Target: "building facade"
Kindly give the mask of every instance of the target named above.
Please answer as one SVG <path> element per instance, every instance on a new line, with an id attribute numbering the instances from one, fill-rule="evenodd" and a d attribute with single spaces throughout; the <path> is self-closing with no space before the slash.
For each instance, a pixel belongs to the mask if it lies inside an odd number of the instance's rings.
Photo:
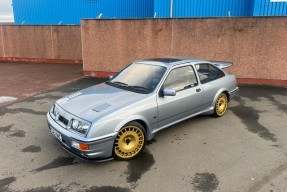
<path id="1" fill-rule="evenodd" d="M 80 19 L 94 19 L 96 18 L 107 19 L 148 18 L 178 18 L 231 17 L 262 16 L 287 16 L 287 0 L 13 0 L 13 5 L 15 25 L 49 25 L 72 24 L 80 24 Z"/>
<path id="2" fill-rule="evenodd" d="M 90 19 L 101 18 L 105 19 L 120 18 L 149 18 L 153 17 L 153 0 L 12 0 L 14 15 L 14 20 L 15 24 L 20 25 L 47 25 L 70 24 L 80 24 L 80 20 L 86 18 Z"/>

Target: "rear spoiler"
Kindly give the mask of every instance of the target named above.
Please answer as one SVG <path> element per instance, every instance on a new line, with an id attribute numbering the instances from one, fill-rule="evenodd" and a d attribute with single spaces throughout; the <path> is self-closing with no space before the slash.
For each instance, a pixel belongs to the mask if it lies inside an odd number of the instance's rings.
<path id="1" fill-rule="evenodd" d="M 233 63 L 232 62 L 218 61 L 210 61 L 210 63 L 216 66 L 221 69 L 227 68 L 233 65 Z"/>

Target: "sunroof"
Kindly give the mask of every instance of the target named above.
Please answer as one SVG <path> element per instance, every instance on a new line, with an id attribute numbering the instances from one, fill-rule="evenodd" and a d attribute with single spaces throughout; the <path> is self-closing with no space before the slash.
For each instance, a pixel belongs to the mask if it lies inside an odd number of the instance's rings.
<path id="1" fill-rule="evenodd" d="M 149 59 L 145 59 L 145 61 L 155 61 L 167 63 L 178 62 L 176 61 L 181 61 L 181 59 L 171 58 L 153 58 Z"/>

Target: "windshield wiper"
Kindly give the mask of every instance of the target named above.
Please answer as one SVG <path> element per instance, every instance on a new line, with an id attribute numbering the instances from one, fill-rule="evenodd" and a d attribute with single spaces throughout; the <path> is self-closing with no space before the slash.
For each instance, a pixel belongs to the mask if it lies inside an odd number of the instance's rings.
<path id="1" fill-rule="evenodd" d="M 150 89 L 140 86 L 128 86 L 131 88 L 141 90 L 148 92 L 150 92 Z"/>
<path id="2" fill-rule="evenodd" d="M 114 82 L 110 81 L 109 83 L 111 83 L 122 86 L 129 87 L 129 85 L 125 83 L 116 81 Z"/>
<path id="3" fill-rule="evenodd" d="M 117 81 L 108 81 L 105 83 L 110 84 L 114 84 L 120 86 L 129 88 L 138 90 L 142 91 L 147 92 L 147 93 L 151 91 L 150 89 L 140 86 L 131 86 L 125 83 Z"/>

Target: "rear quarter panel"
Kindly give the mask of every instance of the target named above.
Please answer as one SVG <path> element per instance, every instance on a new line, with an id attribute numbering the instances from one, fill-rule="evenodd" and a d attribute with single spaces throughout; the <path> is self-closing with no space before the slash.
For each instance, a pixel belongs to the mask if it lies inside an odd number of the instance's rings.
<path id="1" fill-rule="evenodd" d="M 235 89 L 237 86 L 236 80 L 235 76 L 231 74 L 225 73 L 225 76 L 219 79 L 203 84 L 203 88 L 205 92 L 205 96 L 204 94 L 205 100 L 205 107 L 207 108 L 211 107 L 213 108 L 215 104 L 215 102 L 220 93 L 224 92 L 228 92 Z"/>

